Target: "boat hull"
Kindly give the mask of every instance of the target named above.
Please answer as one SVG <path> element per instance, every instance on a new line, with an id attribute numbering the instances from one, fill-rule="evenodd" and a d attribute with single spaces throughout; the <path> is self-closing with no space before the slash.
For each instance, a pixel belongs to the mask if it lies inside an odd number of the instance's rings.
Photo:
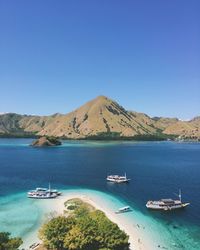
<path id="1" fill-rule="evenodd" d="M 29 190 L 31 191 L 27 192 L 27 197 L 33 199 L 51 199 L 56 198 L 56 197 L 61 195 L 61 191 L 60 193 L 59 191 L 55 189 L 51 189 L 49 184 L 49 188 L 44 188 L 38 187 L 34 190 Z"/>
<path id="2" fill-rule="evenodd" d="M 117 180 L 109 179 L 107 178 L 108 183 L 109 182 L 116 183 L 127 183 L 131 180 L 130 179 L 124 180 Z"/>
<path id="3" fill-rule="evenodd" d="M 123 211 L 116 211 L 115 214 L 118 214 L 130 212 L 132 211 L 130 208 L 129 210 Z"/>
<path id="4" fill-rule="evenodd" d="M 45 196 L 33 196 L 29 195 L 26 197 L 33 199 L 53 199 L 57 197 L 57 195 Z"/>
<path id="5" fill-rule="evenodd" d="M 191 204 L 189 203 L 183 203 L 183 204 L 175 206 L 172 206 L 168 207 L 170 206 L 166 207 L 168 206 L 164 207 L 156 206 L 155 205 L 153 206 L 146 204 L 146 207 L 149 209 L 154 210 L 158 210 L 169 211 L 179 209 L 185 208 L 187 206 Z"/>

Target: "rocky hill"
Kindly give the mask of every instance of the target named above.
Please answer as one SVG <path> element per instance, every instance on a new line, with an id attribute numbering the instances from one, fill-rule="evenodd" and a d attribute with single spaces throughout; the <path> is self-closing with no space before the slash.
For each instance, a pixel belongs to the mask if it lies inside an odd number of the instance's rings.
<path id="1" fill-rule="evenodd" d="M 154 134 L 158 131 L 152 125 L 146 121 L 148 117 L 146 119 L 145 115 L 126 111 L 124 108 L 117 103 L 103 96 L 100 96 L 95 99 L 87 103 L 76 110 L 66 115 L 56 117 L 53 122 L 50 123 L 42 129 L 39 133 L 39 135 L 46 135 L 46 134 L 59 137 L 63 136 L 71 138 L 82 138 L 96 135 L 100 133 L 118 133 L 122 136 L 129 137 L 137 135 L 150 134 Z"/>
<path id="2" fill-rule="evenodd" d="M 198 117 L 195 118 L 191 120 L 186 122 L 187 121 L 179 121 L 175 123 L 170 125 L 163 130 L 163 133 L 168 134 L 178 135 L 180 139 L 200 139 L 200 118 Z"/>
<path id="3" fill-rule="evenodd" d="M 37 139 L 31 143 L 31 146 L 36 147 L 45 147 L 58 146 L 62 144 L 59 140 L 53 137 L 48 137 L 45 136 L 41 137 Z"/>
<path id="4" fill-rule="evenodd" d="M 50 121 L 54 118 L 51 116 L 46 116 L 46 117 L 22 115 L 17 114 L 13 113 L 9 113 L 1 115 L 0 116 L 0 135 L 10 136 L 14 135 L 19 136 L 26 136 L 34 134 L 40 131 L 43 127 L 47 125 L 49 121 Z"/>
<path id="5" fill-rule="evenodd" d="M 104 136 L 110 137 L 133 138 L 148 138 L 166 137 L 170 135 L 181 136 L 187 138 L 191 137 L 194 138 L 200 138 L 200 117 L 197 117 L 188 122 L 183 122 L 175 118 L 170 118 L 154 117 L 152 118 L 145 114 L 126 110 L 116 102 L 104 96 L 99 96 L 70 113 L 64 115 L 60 114 L 56 114 L 51 116 L 38 116 L 20 115 L 11 113 L 0 115 L 0 136 L 22 136 L 35 135 L 42 136 L 44 135 L 77 139 L 92 138 Z"/>

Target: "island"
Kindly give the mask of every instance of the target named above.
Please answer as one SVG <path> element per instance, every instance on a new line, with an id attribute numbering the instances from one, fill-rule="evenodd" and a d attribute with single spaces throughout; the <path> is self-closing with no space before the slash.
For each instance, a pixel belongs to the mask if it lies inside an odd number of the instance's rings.
<path id="1" fill-rule="evenodd" d="M 31 232 L 25 235 L 20 234 L 19 236 L 22 237 L 23 243 L 20 248 L 16 247 L 7 250 L 29 249 L 34 250 L 110 250 L 141 250 L 170 249 L 171 243 L 162 239 L 160 236 L 160 231 L 155 231 L 155 228 L 152 224 L 152 220 L 146 218 L 142 219 L 139 212 L 133 208 L 127 213 L 116 213 L 120 207 L 125 205 L 125 203 L 120 203 L 118 199 L 115 199 L 110 203 L 112 196 L 106 195 L 99 192 L 76 190 L 70 189 L 62 192 L 62 195 L 54 199 L 43 202 L 36 201 L 35 205 L 40 209 L 42 213 L 39 220 L 37 222 L 37 227 Z M 6 241 L 4 239 L 0 239 L 0 250 L 1 248 L 1 243 Z M 173 246 L 180 248 L 178 244 Z M 22 242 L 18 241 L 18 245 Z"/>
<path id="2" fill-rule="evenodd" d="M 86 250 L 90 249 L 95 250 L 105 249 L 110 250 L 129 250 L 129 236 L 107 217 L 105 213 L 79 198 L 73 198 L 68 200 L 64 203 L 65 207 L 64 213 L 61 215 L 53 217 L 44 224 L 42 226 L 39 231 L 39 236 L 43 243 L 36 249 L 44 250 L 51 249 L 73 250 L 77 249 Z"/>
<path id="3" fill-rule="evenodd" d="M 31 146 L 36 147 L 45 147 L 54 146 L 58 146 L 62 144 L 61 141 L 59 141 L 56 137 L 42 136 L 31 143 Z"/>

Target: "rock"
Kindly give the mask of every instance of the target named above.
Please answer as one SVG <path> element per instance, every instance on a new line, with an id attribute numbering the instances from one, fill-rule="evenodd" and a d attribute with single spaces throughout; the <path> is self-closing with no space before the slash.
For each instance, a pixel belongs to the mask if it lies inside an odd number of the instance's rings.
<path id="1" fill-rule="evenodd" d="M 31 146 L 36 147 L 42 147 L 57 146 L 62 144 L 62 143 L 54 137 L 50 137 L 42 136 L 44 137 L 39 137 L 41 138 L 37 139 L 31 143 Z"/>

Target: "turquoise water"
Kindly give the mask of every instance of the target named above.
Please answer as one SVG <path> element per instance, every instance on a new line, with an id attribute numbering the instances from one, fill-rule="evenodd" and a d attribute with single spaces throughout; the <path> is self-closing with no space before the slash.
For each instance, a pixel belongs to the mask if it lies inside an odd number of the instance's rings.
<path id="1" fill-rule="evenodd" d="M 135 213 L 127 213 L 123 220 L 136 221 L 145 228 L 145 233 L 150 233 L 152 238 L 158 239 L 170 249 L 200 249 L 200 178 L 200 143 L 148 142 L 88 142 L 66 141 L 62 146 L 53 148 L 39 149 L 29 147 L 30 139 L 0 139 L 0 227 L 1 231 L 9 231 L 14 235 L 19 235 L 25 238 L 29 239 L 33 233 L 36 234 L 38 228 L 45 217 L 46 212 L 38 202 L 26 198 L 26 191 L 37 186 L 47 186 L 50 180 L 54 188 L 59 188 L 73 192 L 73 190 L 86 193 L 97 196 L 113 210 L 124 205 L 129 205 L 133 207 Z M 183 210 L 175 211 L 169 213 L 150 211 L 145 208 L 146 201 L 150 199 L 158 199 L 164 197 L 170 197 L 174 198 L 173 193 L 178 191 L 181 187 L 183 194 L 183 200 L 191 202 L 191 206 Z M 126 171 L 132 180 L 130 184 L 120 185 L 114 185 L 105 181 L 106 173 L 123 173 Z"/>

